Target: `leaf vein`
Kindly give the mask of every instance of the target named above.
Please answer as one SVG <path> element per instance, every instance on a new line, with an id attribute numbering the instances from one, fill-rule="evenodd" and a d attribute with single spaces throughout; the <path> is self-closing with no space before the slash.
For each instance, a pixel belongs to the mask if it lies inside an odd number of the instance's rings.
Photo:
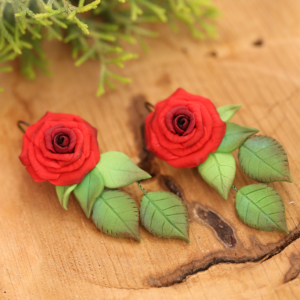
<path id="1" fill-rule="evenodd" d="M 136 234 L 134 233 L 130 227 L 128 227 L 128 226 L 120 216 L 113 208 L 113 207 L 108 204 L 108 200 L 107 202 L 103 197 L 102 199 L 106 204 L 113 212 L 123 223 L 132 234 L 133 236 L 137 238 Z"/>
<path id="2" fill-rule="evenodd" d="M 170 221 L 168 217 L 165 217 L 165 218 L 169 223 L 171 225 L 176 228 L 179 233 L 185 237 L 184 233 L 182 233 L 180 229 L 172 222 Z M 155 203 L 154 201 L 151 201 L 151 203 L 156 209 L 157 210 L 164 216 L 165 216 L 165 215 Z"/>
<path id="3" fill-rule="evenodd" d="M 276 172 L 280 174 L 280 175 L 285 177 L 285 175 L 284 175 L 276 169 L 272 167 L 272 166 L 267 163 L 254 152 L 250 149 L 247 146 L 243 145 L 244 148 L 259 160 L 263 162 L 266 165 L 272 169 Z"/>

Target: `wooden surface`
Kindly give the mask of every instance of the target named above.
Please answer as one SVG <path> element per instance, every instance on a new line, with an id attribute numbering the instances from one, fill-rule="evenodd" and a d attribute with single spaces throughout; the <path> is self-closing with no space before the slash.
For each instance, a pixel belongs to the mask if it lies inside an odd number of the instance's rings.
<path id="1" fill-rule="evenodd" d="M 0 75 L 0 85 L 6 88 L 0 96 L 0 177 L 1 187 L 0 210 L 0 299 L 94 299 L 265 299 L 300 299 L 300 189 L 299 158 L 300 136 L 299 132 L 300 120 L 300 0 L 215 0 L 223 14 L 219 22 L 219 41 L 194 41 L 183 29 L 176 37 L 166 28 L 161 29 L 161 38 L 148 41 L 152 50 L 148 55 L 141 53 L 141 59 L 128 63 L 122 73 L 134 79 L 132 84 L 123 86 L 99 99 L 95 97 L 99 69 L 96 62 L 88 62 L 76 70 L 68 54 L 68 48 L 57 43 L 44 45 L 52 62 L 51 69 L 54 75 L 51 79 L 41 74 L 35 82 L 29 82 L 16 73 Z M 86 219 L 78 204 L 71 198 L 68 211 L 64 211 L 57 200 L 54 187 L 48 183 L 35 184 L 17 158 L 21 150 L 21 133 L 16 126 L 17 119 L 33 123 L 47 111 L 78 114 L 98 128 L 101 151 L 119 150 L 125 153 L 154 176 L 143 184 L 148 191 L 158 189 L 171 190 L 182 197 L 188 208 L 190 223 L 190 244 L 181 241 L 158 239 L 141 228 L 141 243 L 130 240 L 113 238 L 99 232 L 90 220 Z M 283 144 L 288 153 L 294 183 L 273 183 L 285 201 L 289 235 L 256 231 L 239 222 L 234 209 L 234 191 L 230 192 L 229 199 L 225 201 L 201 179 L 196 170 L 176 170 L 143 151 L 141 128 L 146 112 L 143 106 L 145 100 L 154 103 L 167 97 L 179 86 L 191 92 L 211 98 L 217 106 L 234 103 L 242 103 L 243 107 L 233 121 L 240 124 L 260 128 L 262 134 L 271 135 Z M 243 174 L 238 166 L 235 185 L 239 187 L 254 182 Z M 139 204 L 142 194 L 135 184 L 126 189 Z"/>

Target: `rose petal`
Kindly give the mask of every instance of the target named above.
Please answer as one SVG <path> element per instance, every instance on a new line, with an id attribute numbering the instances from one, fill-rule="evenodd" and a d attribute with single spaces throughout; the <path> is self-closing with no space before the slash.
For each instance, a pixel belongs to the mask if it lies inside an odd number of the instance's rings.
<path id="1" fill-rule="evenodd" d="M 28 149 L 30 142 L 29 138 L 24 133 L 23 138 L 22 151 L 20 155 L 19 154 L 19 158 L 21 162 L 24 166 L 26 166 L 30 165 L 30 162 L 28 156 Z"/>
<path id="2" fill-rule="evenodd" d="M 48 169 L 50 172 L 57 173 L 73 172 L 73 171 L 78 169 L 84 164 L 86 159 L 84 154 L 82 154 L 79 158 L 72 163 L 58 169 L 49 167 Z"/>
<path id="3" fill-rule="evenodd" d="M 69 153 L 73 152 L 75 146 L 77 141 L 77 138 L 75 133 L 73 129 L 78 129 L 76 128 L 71 129 L 69 128 L 57 128 L 53 130 L 51 134 L 52 140 L 53 143 L 54 141 L 54 147 L 57 153 L 65 153 L 69 152 Z M 69 143 L 68 147 L 62 147 L 62 145 L 58 145 L 55 141 L 55 137 L 59 134 L 63 134 L 69 137 Z M 62 149 L 65 148 L 67 149 Z"/>
<path id="4" fill-rule="evenodd" d="M 34 134 L 31 137 L 31 139 L 38 148 L 41 140 L 42 138 L 44 141 L 45 144 L 45 131 L 50 128 L 57 125 L 61 125 L 63 124 L 60 122 L 49 120 L 43 124 L 42 128 Z M 66 122 L 62 125 L 67 125 L 66 124 L 72 128 L 77 128 L 77 124 L 76 122 L 72 122 L 68 121 L 70 122 Z"/>
<path id="5" fill-rule="evenodd" d="M 26 169 L 29 173 L 34 181 L 37 182 L 43 182 L 47 180 L 41 178 L 37 175 L 35 171 L 31 165 L 30 165 L 26 167 Z"/>
<path id="6" fill-rule="evenodd" d="M 163 160 L 171 159 L 175 159 L 176 157 L 170 151 L 163 147 L 161 145 L 158 140 L 156 135 L 151 128 L 151 124 L 149 127 L 149 125 L 153 116 L 153 112 L 146 117 L 145 124 L 145 133 L 146 149 L 152 152 L 159 158 Z"/>
<path id="7" fill-rule="evenodd" d="M 69 172 L 61 173 L 59 178 L 54 180 L 49 180 L 52 184 L 61 186 L 75 184 L 80 184 L 83 179 L 95 166 L 98 162 L 97 158 L 95 157 L 95 153 L 91 150 L 90 156 L 80 168 L 70 173 Z M 71 174 L 72 176 L 69 175 Z"/>
<path id="8" fill-rule="evenodd" d="M 54 139 L 54 143 L 53 141 L 55 152 L 58 153 L 64 154 L 65 153 L 69 153 L 68 149 L 69 141 L 70 141 L 69 137 L 62 134 L 57 134 Z M 62 141 L 60 146 L 59 142 Z M 71 151 L 70 151 L 71 153 L 73 152 Z"/>
<path id="9" fill-rule="evenodd" d="M 178 120 L 179 118 L 184 119 L 187 124 L 188 127 L 189 120 L 183 115 L 178 115 L 178 116 L 174 118 L 172 124 L 173 122 L 173 126 L 175 133 L 176 133 L 180 135 L 181 135 L 186 132 L 184 131 L 186 130 L 181 129 L 177 123 L 178 123 Z"/>
<path id="10" fill-rule="evenodd" d="M 78 129 L 80 130 L 84 137 L 85 136 L 90 136 L 95 135 L 95 133 L 93 129 L 94 128 L 89 125 L 88 127 L 85 123 L 79 123 L 78 125 Z M 82 151 L 85 155 L 87 158 L 90 154 L 90 139 L 89 139 L 85 141 L 83 145 Z"/>
<path id="11" fill-rule="evenodd" d="M 193 106 L 188 107 L 193 113 L 195 117 L 195 121 L 196 123 L 191 133 L 185 136 L 183 135 L 181 136 L 177 134 L 170 132 L 162 121 L 160 121 L 164 118 L 160 116 L 165 114 L 169 108 L 167 107 L 162 111 L 160 111 L 156 114 L 157 118 L 152 127 L 156 134 L 158 139 L 162 146 L 171 151 L 174 149 L 184 149 L 183 143 L 189 141 L 193 138 L 193 144 L 201 138 L 203 134 L 202 125 L 202 120 L 199 105 L 197 106 L 199 107 Z M 175 104 L 176 105 L 178 104 L 178 100 Z M 168 105 L 172 104 L 170 101 Z M 201 128 L 201 130 L 198 129 Z"/>
<path id="12" fill-rule="evenodd" d="M 66 166 L 75 161 L 81 156 L 82 152 L 83 144 L 84 142 L 83 135 L 79 129 L 77 128 L 73 128 L 73 132 L 75 133 L 77 141 L 75 146 L 74 153 L 69 153 L 63 154 L 57 153 L 53 153 L 45 148 L 45 144 L 41 139 L 39 147 L 42 152 L 44 156 L 50 159 L 55 160 L 62 166 Z M 87 139 L 87 143 L 90 143 L 90 139 Z"/>
<path id="13" fill-rule="evenodd" d="M 57 161 L 58 163 L 63 162 L 68 162 L 72 161 L 73 157 L 74 157 L 74 153 L 68 153 L 64 154 L 54 153 L 46 149 L 44 140 L 42 138 L 40 141 L 39 148 L 41 151 L 44 157 Z"/>
<path id="14" fill-rule="evenodd" d="M 48 180 L 51 179 L 56 179 L 60 176 L 57 174 L 55 174 L 48 171 L 46 167 L 39 162 L 36 158 L 36 156 L 35 151 L 37 147 L 32 144 L 34 143 L 30 143 L 29 146 L 28 156 L 32 167 L 37 175 L 42 179 Z"/>
<path id="15" fill-rule="evenodd" d="M 180 114 L 186 115 L 184 114 L 191 115 L 191 112 L 189 112 L 186 106 L 184 106 L 180 105 L 172 108 L 166 112 L 165 117 L 165 123 L 167 127 L 171 132 L 175 133 L 173 126 L 173 121 L 176 116 Z"/>
<path id="16" fill-rule="evenodd" d="M 61 149 L 66 149 L 67 153 L 68 151 L 68 147 L 70 143 L 70 139 L 69 136 L 63 133 L 59 133 L 54 137 L 53 142 L 55 146 L 60 148 Z M 76 139 L 76 136 L 75 137 Z M 74 149 L 74 146 L 73 147 Z"/>
<path id="17" fill-rule="evenodd" d="M 31 140 L 32 135 L 33 135 L 41 129 L 48 117 L 48 111 L 40 120 L 33 124 L 28 127 L 27 128 L 25 132 L 26 136 Z"/>
<path id="18" fill-rule="evenodd" d="M 182 144 L 186 148 L 192 147 L 190 146 L 197 145 L 193 148 L 196 150 L 196 149 L 200 149 L 207 141 L 211 136 L 212 135 L 213 121 L 205 106 L 201 104 L 200 108 L 202 119 L 201 124 L 197 119 L 196 124 L 196 128 L 198 129 L 201 125 L 202 127 L 201 134 L 200 132 L 194 135 L 196 136 L 192 138 L 188 141 Z"/>
<path id="19" fill-rule="evenodd" d="M 60 169 L 61 167 L 61 166 L 56 160 L 50 159 L 44 156 L 43 155 L 43 154 L 39 147 L 36 147 L 35 150 L 36 159 L 40 162 L 39 163 L 43 165 L 47 168 L 49 167 L 52 168 Z"/>
<path id="20" fill-rule="evenodd" d="M 167 127 L 165 123 L 165 117 L 170 108 L 174 106 L 183 106 L 183 104 L 186 104 L 186 106 L 191 113 L 191 116 L 195 115 L 194 116 L 195 120 L 199 125 L 202 121 L 201 115 L 199 112 L 199 105 L 187 105 L 186 101 L 175 100 L 175 101 L 171 100 L 167 100 L 166 103 L 165 107 L 160 106 L 156 106 L 158 107 L 157 116 L 157 120 L 154 125 L 157 129 L 154 130 L 160 135 L 162 134 L 166 137 L 164 138 L 167 139 L 173 143 L 183 143 L 189 140 L 195 133 L 194 127 L 197 127 L 197 123 L 192 122 L 192 123 L 187 135 L 183 135 L 181 136 L 177 134 L 173 134 Z M 197 136 L 201 136 L 201 132 L 197 129 Z M 190 129 L 192 130 L 190 133 Z M 180 148 L 182 147 L 177 147 Z"/>
<path id="21" fill-rule="evenodd" d="M 53 126 L 44 131 L 45 139 L 45 145 L 47 149 L 53 152 L 55 152 L 55 150 L 53 146 L 53 141 L 52 134 L 53 130 L 55 130 L 57 128 L 62 128 L 66 127 L 62 124 L 58 124 L 58 125 Z"/>
<path id="22" fill-rule="evenodd" d="M 194 129 L 195 123 L 195 119 L 194 114 L 185 106 L 182 105 L 174 107 L 172 109 L 166 112 L 165 119 L 165 123 L 167 128 L 173 133 L 183 134 L 186 135 L 190 133 Z M 182 129 L 177 127 L 174 123 L 174 120 L 179 116 L 182 115 L 182 117 L 186 117 L 189 121 L 188 128 L 186 132 L 182 132 Z"/>
<path id="23" fill-rule="evenodd" d="M 207 142 L 201 149 L 201 153 L 197 152 L 197 151 L 184 156 L 178 157 L 175 159 L 171 159 L 167 160 L 167 163 L 176 168 L 192 168 L 196 167 L 205 161 L 210 153 L 213 146 L 213 139 L 208 141 Z"/>
<path id="24" fill-rule="evenodd" d="M 179 128 L 185 131 L 188 127 L 190 123 L 189 117 L 188 119 L 187 117 L 183 115 L 180 115 L 178 116 L 173 120 Z M 176 123 L 175 121 L 176 119 Z"/>

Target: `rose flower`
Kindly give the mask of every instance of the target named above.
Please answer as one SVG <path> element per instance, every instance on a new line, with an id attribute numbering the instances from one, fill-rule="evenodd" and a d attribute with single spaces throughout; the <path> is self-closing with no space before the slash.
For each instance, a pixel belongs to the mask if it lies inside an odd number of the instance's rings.
<path id="1" fill-rule="evenodd" d="M 78 116 L 69 114 L 62 114 L 47 112 L 45 116 L 36 123 L 28 127 L 23 137 L 23 143 L 22 152 L 19 157 L 23 165 L 25 165 L 27 170 L 36 182 L 50 181 L 54 185 L 62 186 L 75 184 L 79 184 L 87 174 L 93 169 L 100 159 L 100 155 L 97 140 L 97 130 Z"/>
<path id="2" fill-rule="evenodd" d="M 145 141 L 147 150 L 151 151 L 159 158 L 165 161 L 172 166 L 178 168 L 191 168 L 196 167 L 205 161 L 210 153 L 215 152 L 220 144 L 225 134 L 226 128 L 226 123 L 222 121 L 215 107 L 211 101 L 203 97 L 191 94 L 180 88 L 166 100 L 157 103 L 154 107 L 155 111 L 149 114 L 145 121 Z"/>

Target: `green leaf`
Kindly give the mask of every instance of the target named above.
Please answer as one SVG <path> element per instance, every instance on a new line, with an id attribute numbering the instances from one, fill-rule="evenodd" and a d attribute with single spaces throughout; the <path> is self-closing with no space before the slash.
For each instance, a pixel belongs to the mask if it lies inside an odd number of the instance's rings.
<path id="1" fill-rule="evenodd" d="M 225 136 L 224 137 L 221 143 L 216 152 L 227 153 L 232 152 L 241 146 L 247 138 L 254 134 L 255 134 L 260 131 L 256 129 L 255 128 L 242 126 L 234 123 L 227 123 Z"/>
<path id="2" fill-rule="evenodd" d="M 134 182 L 150 178 L 152 177 L 147 173 L 135 165 L 129 157 L 123 153 L 119 152 L 111 151 L 113 152 L 108 152 L 101 155 L 100 161 L 96 166 L 101 174 L 103 179 L 104 179 L 104 183 L 105 187 L 111 188 L 115 188 L 124 187 Z"/>
<path id="3" fill-rule="evenodd" d="M 221 195 L 225 199 L 227 200 L 230 189 L 235 177 L 236 169 L 236 165 L 234 157 L 231 153 L 210 153 L 206 161 L 198 166 L 198 170 L 203 179 Z"/>
<path id="4" fill-rule="evenodd" d="M 267 231 L 277 231 L 281 232 L 288 233 L 285 214 L 285 207 L 282 199 L 278 193 L 275 189 L 265 184 L 254 184 L 243 187 L 239 190 L 236 195 L 236 200 L 235 204 L 237 213 L 240 220 L 246 224 L 257 229 Z"/>
<path id="5" fill-rule="evenodd" d="M 68 200 L 69 202 L 69 197 L 72 191 L 76 188 L 77 184 L 73 184 L 75 185 L 59 186 L 55 186 L 56 188 L 56 192 L 59 199 L 59 201 L 63 208 L 67 210 Z"/>
<path id="6" fill-rule="evenodd" d="M 78 184 L 74 191 L 74 194 L 76 198 L 80 204 L 87 217 L 89 218 L 94 205 L 96 201 L 100 196 L 102 193 L 104 189 L 104 182 L 98 169 L 94 168 L 93 170 L 88 173 L 80 184 Z"/>
<path id="7" fill-rule="evenodd" d="M 132 238 L 140 242 L 139 222 L 139 216 L 138 209 L 135 202 L 129 195 L 124 192 L 117 190 L 105 190 L 100 197 L 96 202 L 93 209 L 92 216 L 93 221 L 99 229 L 103 232 L 107 234 L 115 237 Z"/>
<path id="8" fill-rule="evenodd" d="M 151 233 L 159 237 L 164 238 L 174 238 L 181 239 L 189 243 L 188 230 L 188 224 L 187 211 L 185 206 L 182 202 L 179 197 L 169 192 L 159 191 L 150 192 L 143 196 L 141 203 L 140 210 L 141 222 L 144 227 Z"/>
<path id="9" fill-rule="evenodd" d="M 287 155 L 284 149 L 280 143 L 272 137 L 263 135 L 259 136 L 254 136 L 250 138 L 240 147 L 239 154 L 239 161 L 242 169 L 245 174 L 251 178 L 258 181 L 267 183 L 271 182 L 282 181 L 292 182 Z"/>
<path id="10" fill-rule="evenodd" d="M 217 108 L 218 114 L 219 112 L 220 117 L 224 122 L 228 122 L 236 113 L 241 107 L 243 105 L 239 104 L 238 105 L 232 104 L 233 105 L 228 105 Z"/>

